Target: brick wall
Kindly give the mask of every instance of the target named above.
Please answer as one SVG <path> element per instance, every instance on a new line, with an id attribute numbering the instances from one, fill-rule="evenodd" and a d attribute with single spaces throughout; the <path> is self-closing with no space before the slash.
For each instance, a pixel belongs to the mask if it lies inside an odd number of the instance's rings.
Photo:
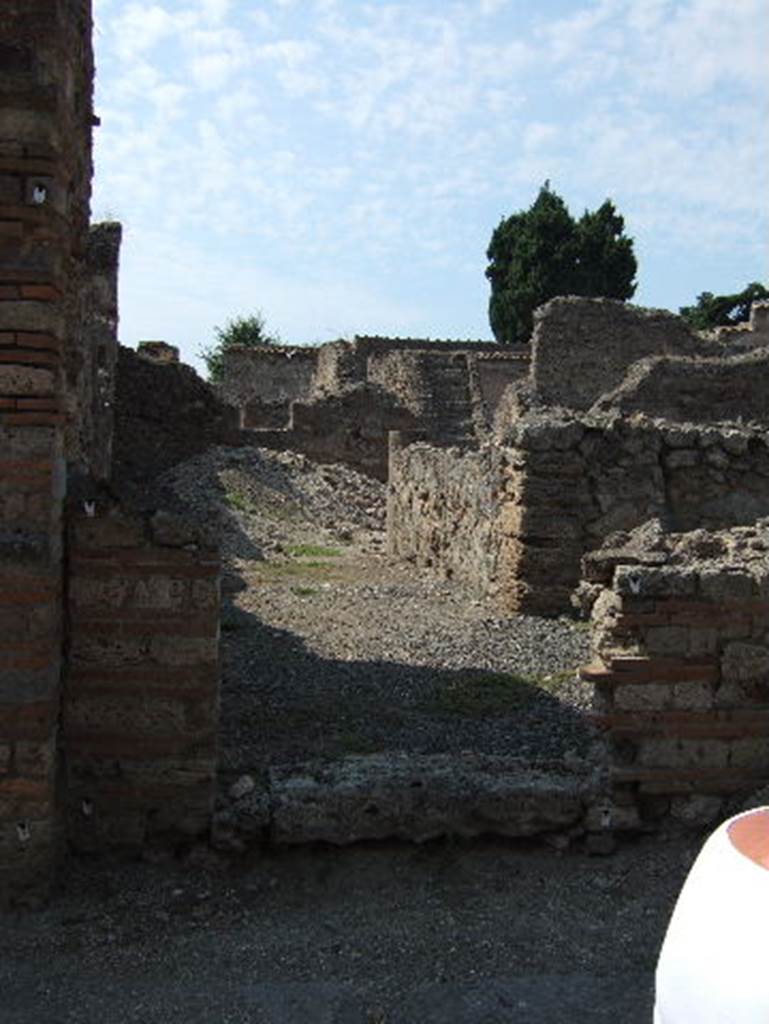
<path id="1" fill-rule="evenodd" d="M 722 812 L 724 797 L 749 794 L 769 780 L 769 574 L 765 565 L 769 539 L 765 525 L 759 529 L 737 529 L 730 536 L 704 533 L 668 538 L 639 549 L 631 544 L 626 551 L 602 551 L 585 559 L 585 590 L 591 591 L 594 662 L 582 671 L 582 679 L 596 688 L 596 722 L 606 729 L 609 741 L 611 780 L 620 805 L 635 802 L 647 817 L 673 816 L 691 824 L 704 824 Z"/>
<path id="2" fill-rule="evenodd" d="M 218 555 L 196 531 L 162 513 L 139 517 L 111 508 L 91 517 L 81 513 L 71 518 L 68 574 L 69 652 L 62 706 L 62 748 L 65 760 L 68 837 L 74 848 L 93 850 L 114 847 L 139 847 L 155 839 L 181 839 L 206 832 L 211 812 L 215 772 L 219 682 L 218 649 L 219 608 Z"/>
<path id="3" fill-rule="evenodd" d="M 61 653 L 61 520 L 64 489 L 64 414 L 67 407 L 67 367 L 78 315 L 87 229 L 90 186 L 92 103 L 92 60 L 90 44 L 90 4 L 84 0 L 5 0 L 0 10 L 0 360 L 0 790 L 0 902 L 27 902 L 44 895 L 57 857 L 60 831 L 56 802 L 56 736 L 59 704 Z"/>

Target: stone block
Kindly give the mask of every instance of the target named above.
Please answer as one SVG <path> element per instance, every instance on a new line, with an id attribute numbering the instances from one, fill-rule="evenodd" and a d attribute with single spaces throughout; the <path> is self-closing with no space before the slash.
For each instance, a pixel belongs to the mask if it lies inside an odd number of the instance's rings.
<path id="1" fill-rule="evenodd" d="M 695 827 L 709 826 L 721 819 L 724 801 L 721 796 L 702 794 L 689 795 L 672 796 L 670 800 L 670 813 L 673 818 L 688 826 Z"/>
<path id="2" fill-rule="evenodd" d="M 738 641 L 729 643 L 725 648 L 721 661 L 721 675 L 724 683 L 736 683 L 745 692 L 752 687 L 766 685 L 769 681 L 769 650 L 766 646 Z"/>
<path id="3" fill-rule="evenodd" d="M 0 363 L 0 394 L 20 396 L 21 395 L 50 395 L 54 393 L 55 379 L 54 375 L 50 370 L 29 366 L 6 363 Z"/>
<path id="4" fill-rule="evenodd" d="M 712 684 L 695 681 L 688 681 L 677 684 L 672 688 L 673 708 L 683 710 L 705 710 L 714 706 L 714 689 Z"/>
<path id="5" fill-rule="evenodd" d="M 678 656 L 685 657 L 688 647 L 688 631 L 685 627 L 677 626 L 654 626 L 644 630 L 643 634 L 645 647 L 651 656 Z"/>
<path id="6" fill-rule="evenodd" d="M 512 836 L 528 836 L 569 827 L 581 819 L 588 787 L 584 778 L 524 769 L 515 759 L 494 757 L 390 754 L 353 757 L 331 764 L 318 762 L 269 771 L 273 813 L 271 831 L 272 841 L 286 843 L 329 842 L 340 845 L 362 840 L 395 837 L 420 841 L 444 835 L 474 835 L 490 833 Z"/>
<path id="7" fill-rule="evenodd" d="M 689 635 L 688 640 L 688 652 L 689 656 L 713 655 L 718 651 L 719 633 L 717 629 L 713 627 L 690 627 L 688 631 Z"/>
<path id="8" fill-rule="evenodd" d="M 729 758 L 729 743 L 718 739 L 685 739 L 673 737 L 654 737 L 642 739 L 639 743 L 638 761 L 641 766 L 667 768 L 692 768 L 696 767 L 719 768 L 727 766 Z"/>
<path id="9" fill-rule="evenodd" d="M 72 525 L 72 540 L 76 554 L 78 548 L 89 549 L 102 547 L 111 548 L 135 548 L 141 546 L 144 540 L 143 523 L 120 516 L 102 516 L 77 518 Z"/>
<path id="10" fill-rule="evenodd" d="M 81 695 L 64 701 L 62 708 L 63 723 L 65 736 L 69 734 L 128 734 L 138 737 L 156 735 L 174 735 L 189 731 L 187 709 L 185 703 L 179 700 L 159 699 L 155 697 L 139 699 L 121 696 L 85 696 Z"/>
<path id="11" fill-rule="evenodd" d="M 150 650 L 153 658 L 164 665 L 194 665 L 204 663 L 215 663 L 218 659 L 218 639 L 214 637 L 186 637 L 156 636 L 151 639 Z"/>
<path id="12" fill-rule="evenodd" d="M 734 740 L 730 743 L 730 766 L 737 768 L 755 769 L 769 779 L 769 737 L 748 737 Z"/>
<path id="13" fill-rule="evenodd" d="M 653 683 L 649 684 L 639 684 L 617 685 L 614 690 L 614 704 L 617 709 L 626 710 L 662 710 L 672 706 L 674 693 L 677 688 L 669 684 Z"/>
<path id="14" fill-rule="evenodd" d="M 713 568 L 707 567 L 700 572 L 700 590 L 703 598 L 716 602 L 726 602 L 736 600 L 748 600 L 757 595 L 756 588 L 753 577 L 748 572 L 732 571 L 727 571 L 722 568 Z"/>
<path id="15" fill-rule="evenodd" d="M 64 337 L 66 328 L 65 317 L 61 304 L 30 301 L 11 301 L 0 303 L 0 330 L 7 329 L 18 331 L 24 331 L 50 333 L 59 338 Z"/>

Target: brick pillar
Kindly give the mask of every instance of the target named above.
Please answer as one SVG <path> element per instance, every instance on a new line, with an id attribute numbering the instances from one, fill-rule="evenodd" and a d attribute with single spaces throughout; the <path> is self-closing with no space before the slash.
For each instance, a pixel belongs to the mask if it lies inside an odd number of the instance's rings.
<path id="1" fill-rule="evenodd" d="M 63 439 L 67 399 L 63 365 L 74 318 L 72 297 L 88 218 L 92 74 L 90 0 L 4 0 L 0 9 L 0 308 L 0 904 L 33 902 L 45 895 L 56 858 L 59 832 L 56 802 L 56 733 L 59 714 L 62 620 L 62 507 L 65 477 Z"/>

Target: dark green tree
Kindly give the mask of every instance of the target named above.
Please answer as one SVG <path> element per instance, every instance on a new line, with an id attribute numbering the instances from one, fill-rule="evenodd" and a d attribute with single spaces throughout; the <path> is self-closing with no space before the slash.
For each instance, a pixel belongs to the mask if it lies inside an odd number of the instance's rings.
<path id="1" fill-rule="evenodd" d="M 265 345 L 280 344 L 280 339 L 278 335 L 267 330 L 265 320 L 260 311 L 248 316 L 232 318 L 222 327 L 216 326 L 214 330 L 216 340 L 214 344 L 202 347 L 198 354 L 206 365 L 209 380 L 214 383 L 222 382 L 224 371 L 224 359 L 223 354 L 226 349 L 237 346 L 256 347 Z"/>
<path id="2" fill-rule="evenodd" d="M 679 308 L 680 315 L 696 330 L 705 330 L 720 326 L 727 326 L 749 320 L 751 303 L 755 300 L 769 299 L 769 290 L 758 282 L 751 282 L 741 292 L 729 295 L 715 295 L 709 292 L 704 292 L 698 295 L 696 305 Z"/>
<path id="3" fill-rule="evenodd" d="M 563 200 L 546 181 L 532 206 L 501 221 L 492 236 L 487 252 L 489 264 L 485 273 L 490 282 L 489 320 L 496 340 L 502 344 L 529 340 L 533 326 L 533 312 L 536 307 L 558 295 L 600 296 L 625 300 L 633 296 L 636 286 L 634 279 L 637 269 L 632 240 L 624 235 L 624 219 L 616 211 L 611 201 L 607 200 L 595 211 L 586 211 L 577 222 L 571 215 Z"/>

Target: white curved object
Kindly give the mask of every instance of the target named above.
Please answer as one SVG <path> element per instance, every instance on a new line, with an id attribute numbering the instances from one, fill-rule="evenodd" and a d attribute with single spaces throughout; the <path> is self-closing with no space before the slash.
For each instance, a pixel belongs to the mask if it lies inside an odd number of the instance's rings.
<path id="1" fill-rule="evenodd" d="M 769 806 L 739 814 L 721 825 L 708 839 L 693 866 L 680 893 L 661 949 L 656 974 L 655 1024 L 769 1024 Z"/>

